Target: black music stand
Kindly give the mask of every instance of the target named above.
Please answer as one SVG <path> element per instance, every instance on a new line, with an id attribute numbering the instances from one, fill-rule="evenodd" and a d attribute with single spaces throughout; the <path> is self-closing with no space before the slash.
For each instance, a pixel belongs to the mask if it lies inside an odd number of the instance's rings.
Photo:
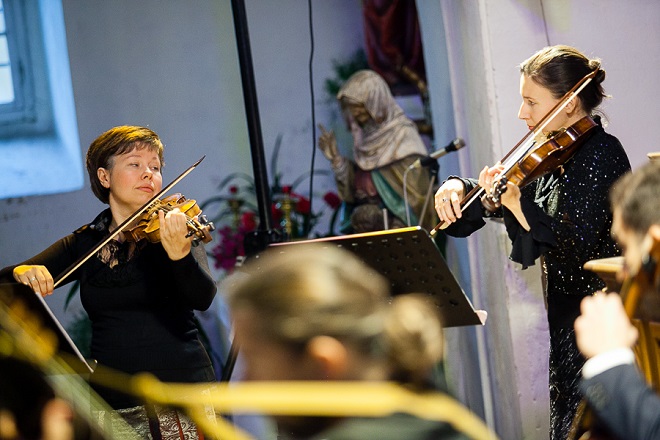
<path id="1" fill-rule="evenodd" d="M 484 325 L 487 317 L 487 311 L 475 310 L 448 267 L 442 255 L 427 231 L 418 226 L 367 233 L 270 244 L 269 248 L 276 248 L 283 252 L 290 248 L 312 243 L 319 243 L 346 249 L 354 253 L 364 262 L 384 276 L 390 281 L 392 294 L 420 293 L 429 295 L 437 306 L 442 317 L 444 327 L 452 327 L 474 325 Z M 227 361 L 223 367 L 222 381 L 229 381 L 233 372 L 237 355 L 237 349 L 232 340 Z"/>
<path id="2" fill-rule="evenodd" d="M 346 249 L 357 255 L 360 259 L 380 273 L 390 281 L 392 294 L 396 295 L 408 293 L 422 293 L 430 295 L 439 309 L 445 327 L 451 327 L 473 325 L 484 325 L 487 313 L 481 310 L 475 311 L 469 299 L 465 294 L 449 269 L 442 255 L 426 230 L 418 226 L 367 233 L 299 241 L 271 244 L 269 248 L 278 248 L 285 252 L 288 247 L 314 243 L 319 243 Z"/>
<path id="3" fill-rule="evenodd" d="M 19 283 L 4 283 L 0 285 L 0 302 L 4 303 L 10 308 L 15 301 L 22 301 L 26 308 L 40 320 L 42 326 L 52 331 L 57 338 L 57 351 L 67 354 L 63 359 L 75 372 L 83 374 L 93 373 L 93 369 L 90 365 L 84 358 L 75 344 L 42 297 L 34 292 L 30 287 Z"/>

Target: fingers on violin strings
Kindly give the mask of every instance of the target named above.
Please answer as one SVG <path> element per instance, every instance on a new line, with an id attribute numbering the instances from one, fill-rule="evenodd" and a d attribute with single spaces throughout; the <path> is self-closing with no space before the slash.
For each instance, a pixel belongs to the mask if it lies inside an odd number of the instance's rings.
<path id="1" fill-rule="evenodd" d="M 480 186 L 485 189 L 488 189 L 489 185 L 489 182 L 487 182 L 488 174 L 488 168 L 487 166 L 483 168 L 479 174 L 479 178 L 478 178 Z"/>

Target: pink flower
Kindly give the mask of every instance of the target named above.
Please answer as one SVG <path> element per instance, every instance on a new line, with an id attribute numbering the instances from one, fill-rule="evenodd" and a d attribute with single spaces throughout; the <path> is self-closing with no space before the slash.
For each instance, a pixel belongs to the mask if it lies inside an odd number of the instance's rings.
<path id="1" fill-rule="evenodd" d="M 215 261 L 214 266 L 217 269 L 222 269 L 229 272 L 235 267 L 237 256 L 244 256 L 245 254 L 243 242 L 244 238 L 244 232 L 240 230 L 238 231 L 233 230 L 230 226 L 226 226 L 217 231 L 220 241 L 211 251 L 212 255 Z"/>

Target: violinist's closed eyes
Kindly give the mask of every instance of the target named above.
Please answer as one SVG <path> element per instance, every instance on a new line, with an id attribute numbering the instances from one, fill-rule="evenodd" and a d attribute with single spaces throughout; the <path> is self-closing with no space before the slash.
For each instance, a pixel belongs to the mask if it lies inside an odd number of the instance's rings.
<path id="1" fill-rule="evenodd" d="M 81 301 L 92 322 L 92 357 L 102 366 L 130 374 L 148 371 L 164 382 L 212 382 L 215 378 L 210 359 L 200 341 L 192 310 L 205 310 L 211 305 L 217 289 L 209 271 L 204 245 L 193 247 L 187 224 L 190 219 L 177 208 L 166 213 L 159 211 L 159 242 L 126 240 L 122 232 L 104 246 L 69 277 L 67 281 L 79 280 Z M 30 286 L 37 294 L 46 295 L 53 293 L 53 279 L 90 251 L 143 205 L 159 193 L 162 187 L 163 145 L 157 134 L 148 128 L 133 126 L 118 126 L 102 134 L 91 144 L 87 153 L 86 164 L 93 192 L 98 199 L 110 206 L 91 222 L 58 241 L 32 259 L 0 270 L 0 282 L 19 282 Z M 134 398 L 111 390 L 98 388 L 99 394 L 141 434 L 147 437 L 149 425 L 144 407 Z M 176 411 L 156 408 L 163 436 L 171 429 L 196 432 L 195 425 Z"/>
<path id="2" fill-rule="evenodd" d="M 537 134 L 541 137 L 571 126 L 585 117 L 593 119 L 598 125 L 589 130 L 584 141 L 572 157 L 557 169 L 523 188 L 509 182 L 500 199 L 502 208 L 494 214 L 503 218 L 512 246 L 510 258 L 526 268 L 542 256 L 550 334 L 550 439 L 565 439 L 580 399 L 577 383 L 584 360 L 576 347 L 573 322 L 578 315 L 580 300 L 605 286 L 597 274 L 584 271 L 583 266 L 586 261 L 618 255 L 619 251 L 610 235 L 612 216 L 608 201 L 608 192 L 613 182 L 631 168 L 628 159 L 618 139 L 606 132 L 597 113 L 598 107 L 606 96 L 602 86 L 606 74 L 598 59 L 590 60 L 576 49 L 568 46 L 554 46 L 542 49 L 520 65 L 520 92 L 522 101 L 517 115 L 531 131 L 579 81 L 591 72 L 597 72 L 593 79 Z M 490 215 L 478 201 L 461 211 L 461 199 L 478 184 L 489 194 L 503 169 L 502 163 L 482 168 L 478 180 L 453 177 L 444 182 L 435 195 L 436 210 L 441 220 L 450 224 L 444 231 L 451 236 L 467 236 L 486 224 L 482 217 Z"/>

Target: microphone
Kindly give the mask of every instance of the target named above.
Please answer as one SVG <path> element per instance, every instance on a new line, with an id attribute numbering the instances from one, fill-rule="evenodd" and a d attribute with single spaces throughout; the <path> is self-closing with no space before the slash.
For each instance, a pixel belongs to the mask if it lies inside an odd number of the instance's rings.
<path id="1" fill-rule="evenodd" d="M 457 150 L 464 147 L 466 142 L 461 138 L 456 138 L 450 143 L 446 146 L 433 152 L 428 156 L 417 160 L 411 164 L 409 168 L 418 168 L 431 165 L 434 161 L 443 156 L 449 153 Z"/>

